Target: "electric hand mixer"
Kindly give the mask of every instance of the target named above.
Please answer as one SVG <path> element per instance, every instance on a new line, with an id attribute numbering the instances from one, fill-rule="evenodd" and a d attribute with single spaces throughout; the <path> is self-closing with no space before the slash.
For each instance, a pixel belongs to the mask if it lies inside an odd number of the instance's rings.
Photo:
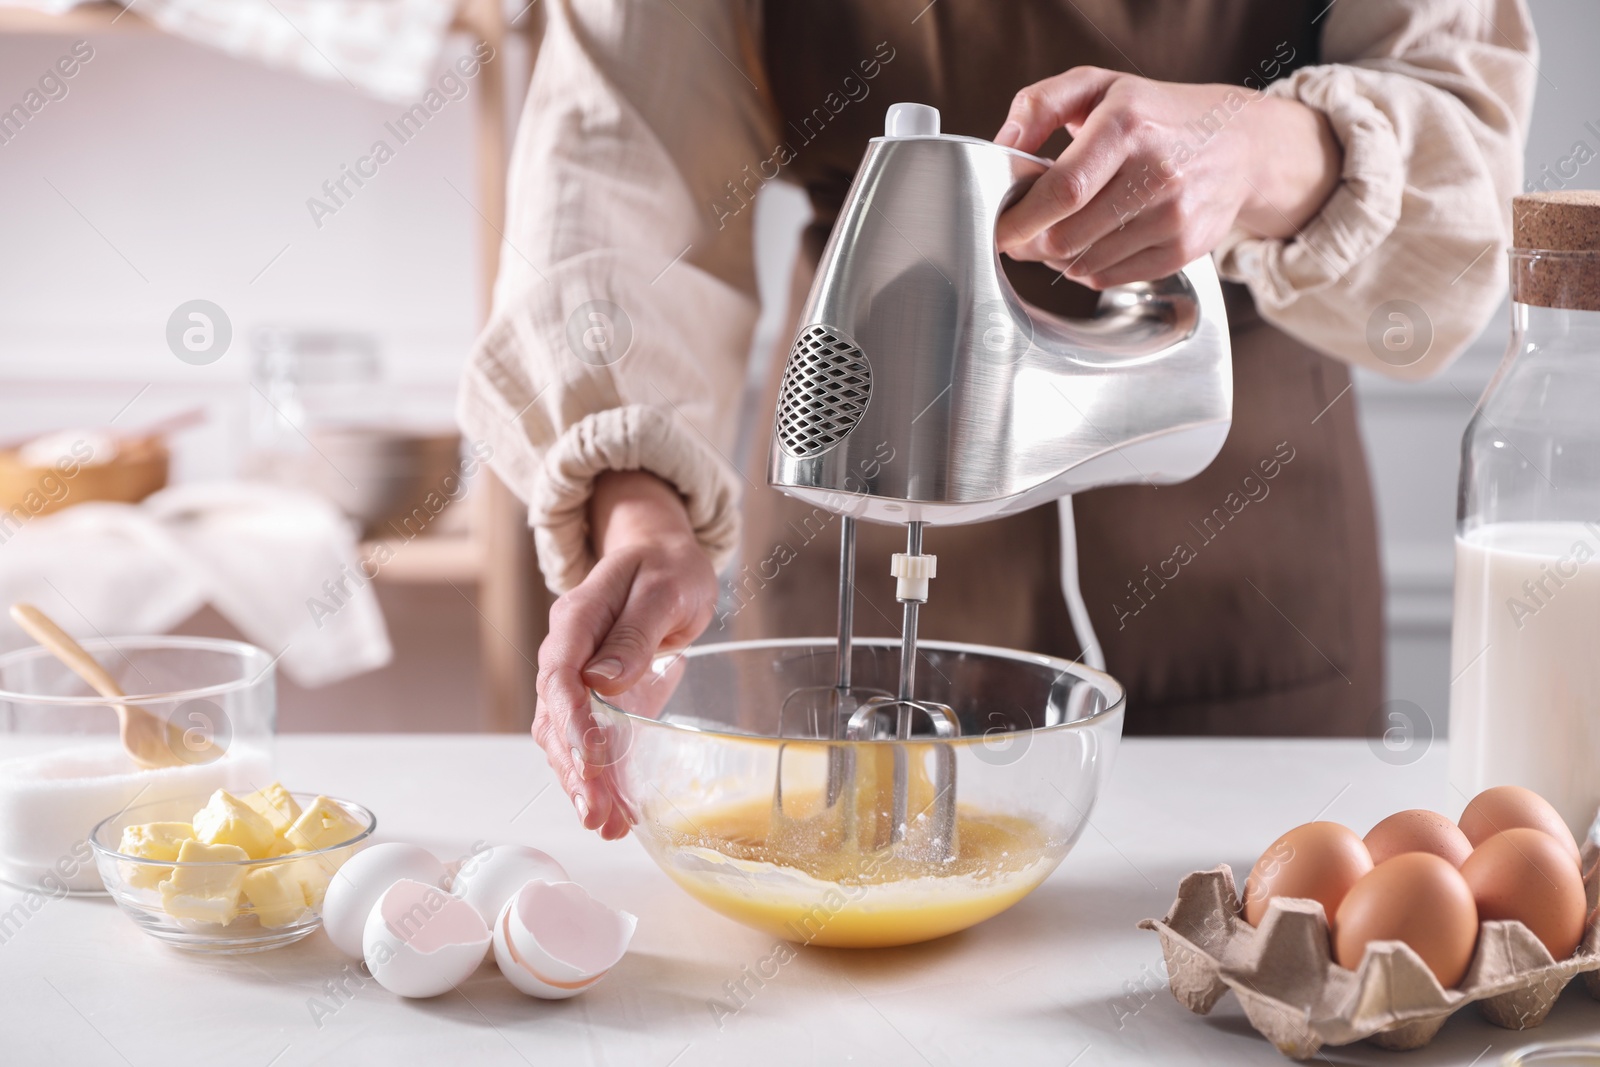
<path id="1" fill-rule="evenodd" d="M 949 706 L 916 699 L 918 607 L 927 600 L 937 559 L 921 550 L 925 525 L 973 523 L 1005 516 L 1057 498 L 1062 501 L 1064 586 L 1075 628 L 1091 665 L 1098 653 L 1077 586 L 1070 494 L 1119 483 L 1171 484 L 1195 476 L 1217 455 L 1230 428 L 1232 401 L 1231 352 L 1221 289 L 1209 257 L 1196 260 L 1171 277 L 1106 290 L 1090 319 L 1069 320 L 1023 303 L 1003 273 L 995 244 L 996 219 L 1050 166 L 1050 161 L 975 138 L 940 134 L 938 110 L 917 103 L 890 107 L 884 137 L 872 139 L 819 265 L 781 383 L 769 463 L 769 484 L 842 517 L 836 687 L 791 693 L 780 717 L 783 738 L 913 741 L 918 736 L 954 737 L 960 727 Z M 891 560 L 903 617 L 898 694 L 861 694 L 850 687 L 856 520 L 907 525 L 907 548 Z M 913 813 L 907 745 L 894 745 L 888 845 L 906 848 L 913 833 L 923 854 L 948 857 L 956 851 L 954 754 L 937 745 L 929 803 Z M 855 756 L 842 745 L 830 747 L 825 802 L 830 810 L 854 804 Z M 772 824 L 780 836 L 786 824 L 781 753 Z"/>

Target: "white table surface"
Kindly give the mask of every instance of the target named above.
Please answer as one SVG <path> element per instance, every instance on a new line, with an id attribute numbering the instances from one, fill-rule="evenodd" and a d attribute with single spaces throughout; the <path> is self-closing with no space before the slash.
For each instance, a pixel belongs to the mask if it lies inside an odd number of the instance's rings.
<path id="1" fill-rule="evenodd" d="M 488 962 L 457 991 L 430 1001 L 403 1001 L 355 974 L 320 932 L 288 948 L 248 956 L 198 957 L 164 946 L 138 931 L 106 898 L 50 900 L 0 944 L 0 1063 L 260 1066 L 302 1064 L 610 1064 L 637 1067 L 811 1063 L 1052 1065 L 1288 1063 L 1251 1029 L 1230 994 L 1206 1018 L 1189 1014 L 1165 991 L 1158 939 L 1134 924 L 1165 913 L 1183 873 L 1226 861 L 1242 872 L 1283 829 L 1321 816 L 1363 831 L 1394 809 L 1426 805 L 1456 816 L 1465 801 L 1446 787 L 1442 743 L 1411 766 L 1390 766 L 1359 741 L 1127 741 L 1089 830 L 1053 877 L 1012 910 L 970 931 L 921 946 L 868 952 L 804 947 L 719 1027 L 711 1003 L 729 998 L 724 985 L 771 954 L 774 941 L 703 908 L 673 885 L 631 839 L 607 843 L 583 832 L 529 738 L 476 736 L 285 736 L 278 741 L 279 776 L 287 785 L 359 799 L 378 812 L 380 839 L 418 841 L 448 860 L 467 854 L 475 841 L 515 841 L 547 849 L 596 895 L 641 917 L 631 953 L 599 987 L 571 1001 L 543 1002 L 519 995 Z M 1469 1010 L 1457 1014 L 1427 1050 L 1390 1054 L 1363 1044 L 1324 1051 L 1331 1064 L 1497 1064 L 1505 1052 L 1536 1040 L 1600 1036 L 1600 1005 L 1574 983 L 1540 1030 L 1518 1033 L 1496 1029 Z M 15 889 L 0 888 L 0 912 L 22 899 Z M 348 992 L 333 1000 L 328 989 L 342 980 Z"/>

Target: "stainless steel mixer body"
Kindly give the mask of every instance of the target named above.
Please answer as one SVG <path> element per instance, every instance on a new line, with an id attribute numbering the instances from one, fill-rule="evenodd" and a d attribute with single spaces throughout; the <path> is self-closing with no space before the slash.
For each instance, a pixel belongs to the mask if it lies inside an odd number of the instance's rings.
<path id="1" fill-rule="evenodd" d="M 840 592 L 840 684 L 830 703 L 836 719 L 825 736 L 880 736 L 864 729 L 874 715 L 849 695 L 848 660 L 853 562 L 853 519 L 908 524 L 908 558 L 920 559 L 923 524 L 963 524 L 1002 517 L 1088 488 L 1124 483 L 1171 484 L 1199 474 L 1219 452 L 1232 420 L 1231 356 L 1221 288 L 1209 258 L 1198 259 L 1171 277 L 1107 290 L 1089 320 L 1066 319 L 1023 303 L 1003 273 L 995 241 L 996 219 L 1050 166 L 1050 161 L 977 139 L 938 134 L 938 112 L 920 105 L 891 106 L 885 138 L 873 138 L 821 259 L 780 388 L 769 465 L 769 483 L 796 497 L 844 516 Z M 939 710 L 916 703 L 913 688 L 917 596 L 906 603 L 902 683 L 898 699 L 873 701 L 873 709 L 898 706 L 896 736 L 906 740 L 919 710 L 938 730 Z M 954 825 L 954 777 L 940 790 L 950 808 L 937 819 Z M 897 772 L 896 812 L 905 811 Z"/>
<path id="2" fill-rule="evenodd" d="M 787 493 L 836 512 L 879 522 L 957 524 L 996 518 L 1087 488 L 1127 482 L 1171 484 L 1205 469 L 1222 445 L 1231 421 L 1232 382 L 1225 309 L 1211 260 L 1199 259 L 1171 278 L 1108 290 L 1091 320 L 1070 321 L 1022 303 L 1005 277 L 995 247 L 995 219 L 1046 168 L 1048 162 L 986 142 L 952 137 L 874 138 L 823 255 L 782 382 L 768 480 Z"/>

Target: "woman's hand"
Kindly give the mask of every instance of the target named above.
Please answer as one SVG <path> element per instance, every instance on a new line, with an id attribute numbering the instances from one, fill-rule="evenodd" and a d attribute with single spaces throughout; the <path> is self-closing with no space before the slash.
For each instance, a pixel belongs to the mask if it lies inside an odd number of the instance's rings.
<path id="1" fill-rule="evenodd" d="M 586 828 L 599 830 L 606 839 L 620 838 L 628 831 L 629 815 L 613 787 L 604 735 L 590 714 L 587 687 L 609 696 L 625 691 L 643 675 L 658 649 L 685 646 L 703 631 L 713 615 L 717 594 L 716 578 L 708 558 L 699 545 L 679 493 L 664 481 L 645 472 L 606 472 L 597 479 L 590 503 L 590 530 L 599 562 L 581 584 L 558 599 L 550 610 L 550 631 L 539 650 L 538 705 L 533 731 Z"/>
<path id="2" fill-rule="evenodd" d="M 1032 153 L 1056 130 L 1064 127 L 1074 138 L 1050 169 L 1000 219 L 997 234 L 1000 249 L 1016 259 L 1042 261 L 1073 280 L 1097 289 L 1163 277 L 1213 250 L 1236 223 L 1254 236 L 1285 238 L 1293 235 L 1319 210 L 1338 182 L 1343 153 L 1324 116 L 1303 104 L 1230 85 L 1168 83 L 1091 67 L 1079 67 L 1019 91 L 996 142 Z"/>

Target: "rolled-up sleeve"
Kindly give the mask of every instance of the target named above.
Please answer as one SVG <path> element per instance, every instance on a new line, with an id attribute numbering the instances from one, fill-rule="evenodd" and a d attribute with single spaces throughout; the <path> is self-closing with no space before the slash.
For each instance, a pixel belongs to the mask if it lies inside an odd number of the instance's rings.
<path id="1" fill-rule="evenodd" d="M 1476 337 L 1498 305 L 1505 286 L 1510 197 L 1520 190 L 1524 141 L 1537 76 L 1537 46 L 1524 0 L 1338 0 L 1325 14 L 1319 65 L 1305 67 L 1268 87 L 1268 92 L 1300 101 L 1325 115 L 1344 152 L 1341 180 L 1320 212 L 1293 238 L 1255 239 L 1235 230 L 1216 252 L 1221 274 L 1248 286 L 1263 317 L 1287 333 L 1336 358 L 1398 378 L 1421 379 L 1441 370 Z M 1392 322 L 1426 351 L 1389 351 L 1384 346 Z"/>
<path id="2" fill-rule="evenodd" d="M 549 22 L 516 142 L 509 179 L 509 208 L 493 311 L 468 360 L 457 408 L 465 433 L 489 447 L 492 468 L 526 503 L 546 584 L 561 593 L 580 582 L 594 562 L 587 529 L 587 504 L 596 475 L 606 470 L 645 470 L 662 477 L 681 492 L 700 541 L 720 569 L 736 546 L 739 474 L 728 461 L 748 349 L 758 312 L 752 256 L 752 219 L 757 163 L 771 153 L 771 107 L 762 85 L 750 16 L 740 5 L 708 0 L 641 5 L 618 0 L 547 0 Z"/>

